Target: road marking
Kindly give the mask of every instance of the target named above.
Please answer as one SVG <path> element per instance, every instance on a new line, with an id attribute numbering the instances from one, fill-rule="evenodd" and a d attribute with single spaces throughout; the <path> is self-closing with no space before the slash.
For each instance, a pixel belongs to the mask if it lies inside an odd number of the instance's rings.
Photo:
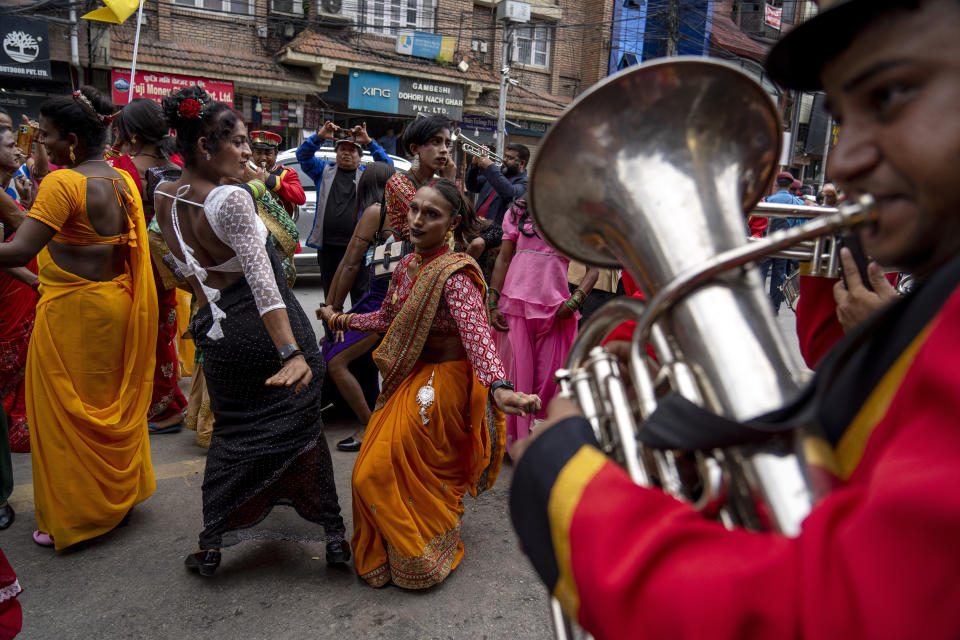
<path id="1" fill-rule="evenodd" d="M 185 477 L 196 474 L 204 473 L 206 458 L 199 458 L 154 466 L 154 474 L 157 481 L 175 478 Z M 15 485 L 9 500 L 15 511 L 19 513 L 31 512 L 35 510 L 33 483 Z"/>

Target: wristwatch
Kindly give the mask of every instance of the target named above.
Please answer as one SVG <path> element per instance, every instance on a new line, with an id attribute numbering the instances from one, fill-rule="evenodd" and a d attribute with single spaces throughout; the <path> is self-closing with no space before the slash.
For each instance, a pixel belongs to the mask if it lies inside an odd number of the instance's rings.
<path id="1" fill-rule="evenodd" d="M 285 363 L 297 355 L 302 355 L 303 353 L 298 344 L 294 343 L 290 344 L 285 344 L 278 349 L 279 356 L 282 363 Z"/>
<path id="2" fill-rule="evenodd" d="M 489 387 L 489 391 L 492 395 L 498 388 L 505 388 L 510 391 L 514 391 L 515 387 L 513 383 L 508 380 L 504 379 L 500 379 L 491 383 Z"/>

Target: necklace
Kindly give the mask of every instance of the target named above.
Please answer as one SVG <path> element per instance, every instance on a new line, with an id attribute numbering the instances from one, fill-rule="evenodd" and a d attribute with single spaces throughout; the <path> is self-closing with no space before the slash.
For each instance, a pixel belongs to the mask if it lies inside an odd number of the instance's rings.
<path id="1" fill-rule="evenodd" d="M 422 266 L 424 262 L 429 262 L 449 248 L 449 246 L 445 243 L 436 249 L 428 252 L 415 254 L 415 261 Z"/>
<path id="2" fill-rule="evenodd" d="M 416 252 L 413 259 L 407 266 L 411 266 L 415 263 L 417 266 L 417 272 L 411 275 L 410 271 L 407 271 L 407 276 L 411 278 L 412 283 L 415 283 L 425 263 L 428 263 L 449 249 L 449 245 L 443 244 L 438 248 L 422 254 Z M 399 298 L 397 290 L 393 289 L 392 304 L 396 304 Z"/>
<path id="3" fill-rule="evenodd" d="M 164 156 L 158 154 L 154 154 L 143 152 L 136 153 L 130 154 L 130 158 L 134 158 L 142 156 L 148 157 L 154 159 L 164 159 Z"/>

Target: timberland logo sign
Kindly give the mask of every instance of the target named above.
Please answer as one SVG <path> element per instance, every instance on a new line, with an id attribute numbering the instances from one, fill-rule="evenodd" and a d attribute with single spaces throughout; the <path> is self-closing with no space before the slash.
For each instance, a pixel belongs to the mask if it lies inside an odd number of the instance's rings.
<path id="1" fill-rule="evenodd" d="M 39 45 L 38 40 L 28 33 L 21 31 L 13 31 L 5 35 L 3 42 L 3 48 L 6 54 L 19 63 L 27 63 L 32 62 L 39 56 Z"/>
<path id="2" fill-rule="evenodd" d="M 5 56 L 0 56 L 0 74 L 43 79 L 51 79 L 47 25 L 44 21 L 33 20 L 9 14 L 0 16 L 0 22 L 7 28 L 3 35 L 2 46 Z"/>

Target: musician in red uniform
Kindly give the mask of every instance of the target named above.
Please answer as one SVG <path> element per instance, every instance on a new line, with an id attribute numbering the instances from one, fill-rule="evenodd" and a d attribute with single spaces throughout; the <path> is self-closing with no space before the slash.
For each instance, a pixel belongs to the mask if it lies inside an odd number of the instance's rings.
<path id="1" fill-rule="evenodd" d="M 525 549 L 541 577 L 569 614 L 598 638 L 743 638 L 960 638 L 960 491 L 960 289 L 960 87 L 960 1 L 952 0 L 821 0 L 821 13 L 787 34 L 772 50 L 766 65 L 771 78 L 782 86 L 808 90 L 824 88 L 834 117 L 843 124 L 838 145 L 830 154 L 830 174 L 849 196 L 872 193 L 878 201 L 879 222 L 859 232 L 865 251 L 886 267 L 914 273 L 916 288 L 849 332 L 823 361 L 806 395 L 775 415 L 786 422 L 799 413 L 819 422 L 826 439 L 809 460 L 835 473 L 835 488 L 814 506 L 797 538 L 726 528 L 658 490 L 639 488 L 598 450 L 590 428 L 569 402 L 557 401 L 518 462 L 511 492 L 511 515 Z M 655 428 L 658 411 L 643 429 Z"/>
<path id="2" fill-rule="evenodd" d="M 278 147 L 282 141 L 281 135 L 271 132 L 258 130 L 250 132 L 250 144 L 252 151 L 252 160 L 259 169 L 257 178 L 266 184 L 271 193 L 277 198 L 288 213 L 293 216 L 297 206 L 305 204 L 306 197 L 298 175 L 296 171 L 276 164 L 278 152 Z"/>

